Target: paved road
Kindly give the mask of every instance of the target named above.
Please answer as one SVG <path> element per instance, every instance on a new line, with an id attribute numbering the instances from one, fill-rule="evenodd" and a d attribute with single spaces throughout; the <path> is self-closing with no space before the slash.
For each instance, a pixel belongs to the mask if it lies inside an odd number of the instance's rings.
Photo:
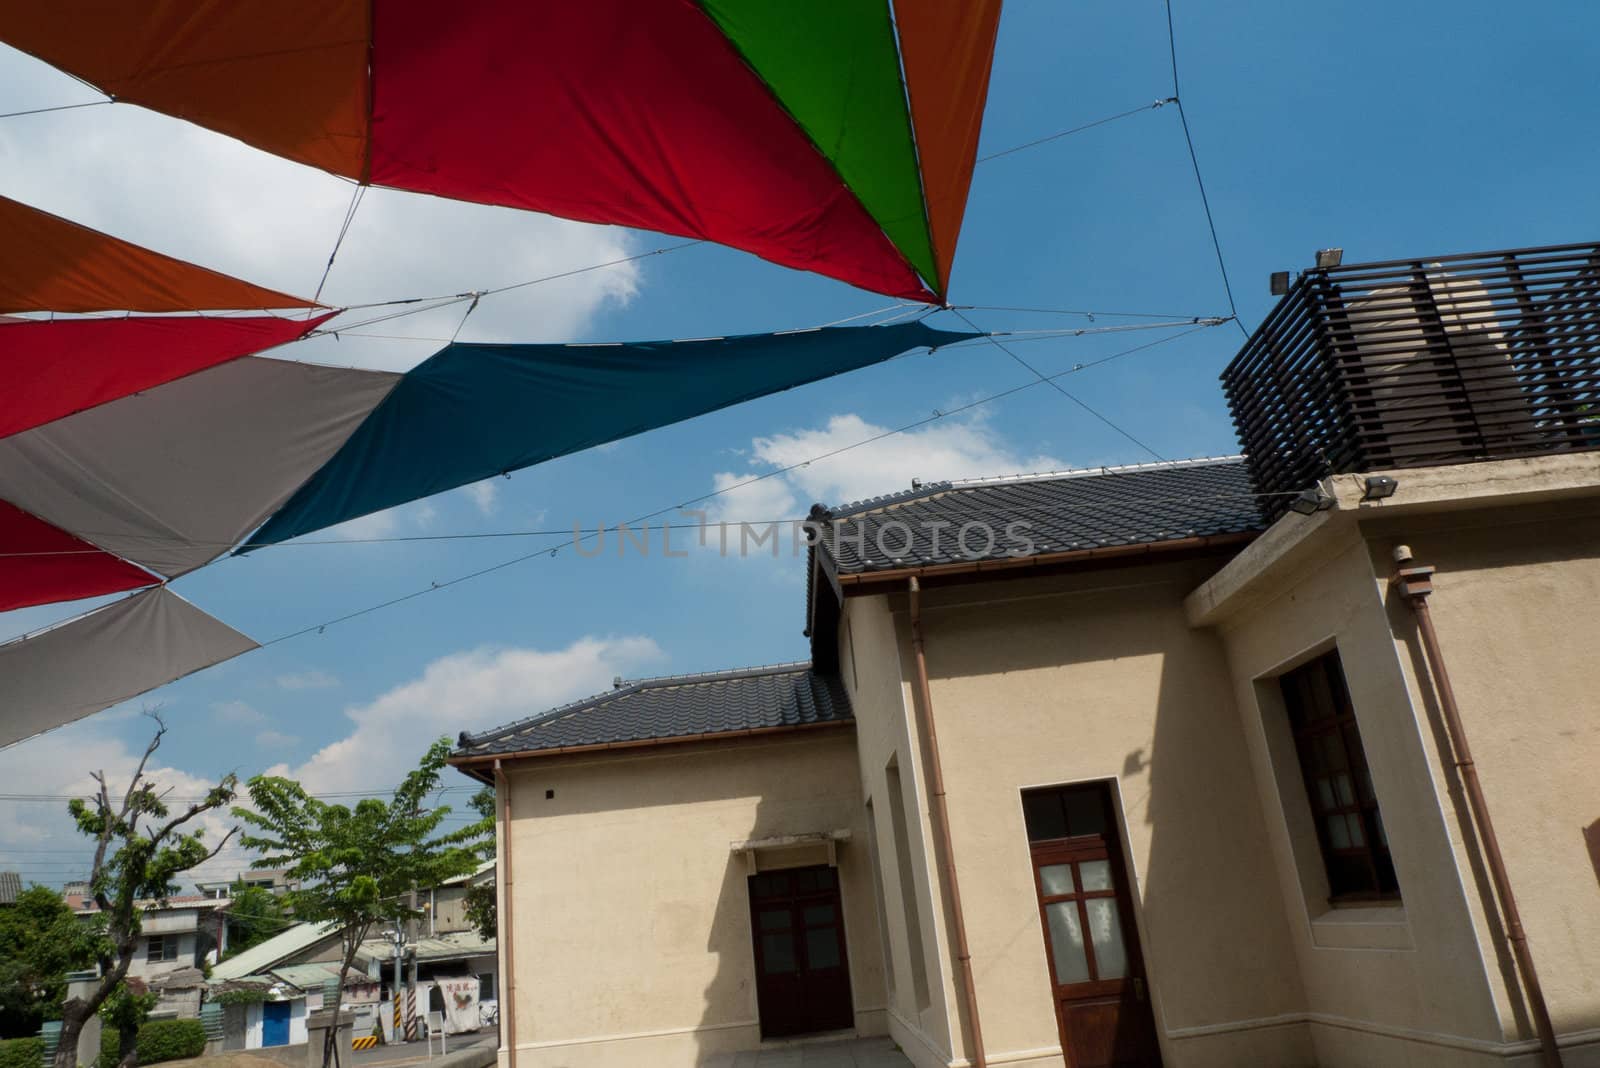
<path id="1" fill-rule="evenodd" d="M 378 1046 L 372 1049 L 354 1051 L 353 1060 L 356 1068 L 381 1065 L 387 1068 L 397 1068 L 404 1065 L 421 1064 L 428 1060 L 428 1043 L 420 1041 Z M 486 1044 L 492 1046 L 497 1044 L 498 1036 L 494 1030 L 486 1030 L 475 1033 L 447 1036 L 447 1051 L 452 1053 Z M 439 1044 L 436 1038 L 432 1043 L 433 1057 L 439 1057 Z"/>

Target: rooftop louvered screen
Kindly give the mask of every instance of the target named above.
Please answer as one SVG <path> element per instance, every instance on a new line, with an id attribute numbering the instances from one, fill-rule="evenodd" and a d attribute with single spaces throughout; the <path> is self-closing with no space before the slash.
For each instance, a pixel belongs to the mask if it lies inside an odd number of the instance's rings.
<path id="1" fill-rule="evenodd" d="M 1462 463 L 1600 448 L 1600 245 L 1573 245 L 1316 269 L 1303 274 L 1221 376 L 1256 491 L 1274 518 L 1287 507 L 1288 496 L 1329 474 Z"/>

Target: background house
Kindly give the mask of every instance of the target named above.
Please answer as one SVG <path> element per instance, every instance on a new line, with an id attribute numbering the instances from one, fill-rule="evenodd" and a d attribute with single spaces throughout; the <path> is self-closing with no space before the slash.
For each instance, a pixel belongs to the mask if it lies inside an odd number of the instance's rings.
<path id="1" fill-rule="evenodd" d="M 141 929 L 127 975 L 144 981 L 161 998 L 153 1014 L 193 1018 L 199 1015 L 205 981 L 204 969 L 227 949 L 226 912 L 231 902 L 225 898 L 192 895 L 140 902 Z M 66 900 L 85 921 L 99 910 L 84 889 Z"/>

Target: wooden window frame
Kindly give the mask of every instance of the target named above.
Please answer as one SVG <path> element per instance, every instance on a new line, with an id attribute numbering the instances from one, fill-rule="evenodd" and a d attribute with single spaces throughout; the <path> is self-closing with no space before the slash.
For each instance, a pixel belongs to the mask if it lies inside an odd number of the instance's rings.
<path id="1" fill-rule="evenodd" d="M 177 961 L 181 953 L 181 945 L 177 935 L 171 934 L 158 934 L 147 936 L 146 950 L 146 961 L 163 963 Z M 152 952 L 159 945 L 162 953 L 158 956 Z M 171 947 L 170 956 L 166 951 Z"/>
<path id="2" fill-rule="evenodd" d="M 1283 674 L 1277 679 L 1294 744 L 1301 783 L 1306 796 L 1329 889 L 1328 905 L 1337 907 L 1397 903 L 1402 899 L 1398 879 L 1383 827 L 1381 810 L 1339 654 L 1335 648 Z M 1361 845 L 1334 845 L 1329 827 L 1329 817 L 1354 817 L 1360 830 Z M 1350 800 L 1340 798 L 1335 776 L 1342 772 L 1347 778 Z M 1365 873 L 1364 885 L 1355 885 L 1348 880 L 1352 866 Z M 1340 763 L 1324 765 L 1319 756 L 1333 752 Z M 1318 800 L 1326 791 L 1328 800 Z"/>

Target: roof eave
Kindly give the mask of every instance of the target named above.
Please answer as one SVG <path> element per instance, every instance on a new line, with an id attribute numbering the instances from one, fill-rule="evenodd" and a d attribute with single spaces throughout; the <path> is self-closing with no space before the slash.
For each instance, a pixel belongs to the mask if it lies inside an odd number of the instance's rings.
<path id="1" fill-rule="evenodd" d="M 630 750 L 795 733 L 854 725 L 853 717 L 807 723 L 704 733 L 660 738 L 643 739 L 505 752 L 454 756 L 449 757 L 446 762 L 467 774 L 486 782 L 493 778 L 481 770 L 493 766 L 496 761 L 518 761 L 572 754 Z"/>
<path id="2" fill-rule="evenodd" d="M 930 579 L 976 575 L 1008 577 L 1105 560 L 1126 560 L 1201 550 L 1242 546 L 1256 539 L 1262 533 L 1259 529 L 1134 544 L 1097 547 L 1041 554 L 1019 558 L 987 559 L 838 575 L 838 581 L 847 597 L 884 592 L 887 588 L 903 586 L 909 578 Z"/>

